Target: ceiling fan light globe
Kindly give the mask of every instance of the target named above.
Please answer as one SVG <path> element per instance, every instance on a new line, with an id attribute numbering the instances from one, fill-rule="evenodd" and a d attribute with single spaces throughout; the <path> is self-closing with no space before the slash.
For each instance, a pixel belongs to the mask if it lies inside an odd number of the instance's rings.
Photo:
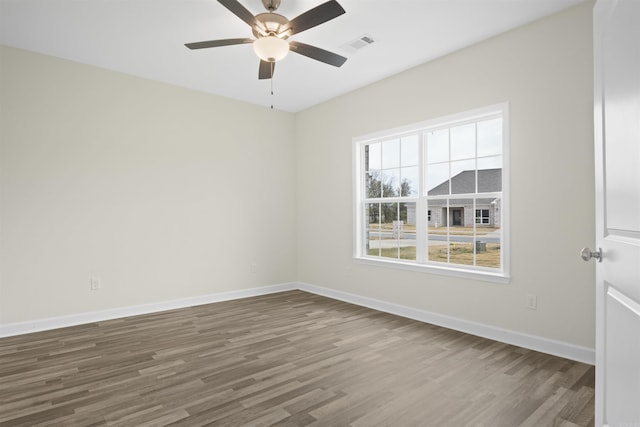
<path id="1" fill-rule="evenodd" d="M 289 45 L 287 41 L 275 36 L 267 36 L 256 39 L 253 43 L 253 47 L 256 54 L 260 59 L 269 62 L 276 62 L 282 60 L 289 53 Z"/>

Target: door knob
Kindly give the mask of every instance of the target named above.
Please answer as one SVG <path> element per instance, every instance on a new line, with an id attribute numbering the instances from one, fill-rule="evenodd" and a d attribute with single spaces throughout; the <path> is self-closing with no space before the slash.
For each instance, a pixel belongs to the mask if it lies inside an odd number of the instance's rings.
<path id="1" fill-rule="evenodd" d="M 598 260 L 598 262 L 602 262 L 603 257 L 602 254 L 602 249 L 600 248 L 599 247 L 597 251 L 592 251 L 588 248 L 583 248 L 581 251 L 581 257 L 584 261 L 588 261 L 592 258 L 594 258 Z"/>

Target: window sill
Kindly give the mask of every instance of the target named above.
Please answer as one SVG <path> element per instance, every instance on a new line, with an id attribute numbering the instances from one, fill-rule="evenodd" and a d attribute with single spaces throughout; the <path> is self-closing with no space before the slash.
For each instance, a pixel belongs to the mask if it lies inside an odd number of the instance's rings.
<path id="1" fill-rule="evenodd" d="M 503 284 L 509 284 L 511 277 L 502 273 L 494 273 L 485 271 L 460 269 L 449 267 L 440 267 L 435 265 L 419 264 L 408 262 L 404 262 L 396 260 L 388 261 L 383 259 L 368 257 L 353 257 L 353 262 L 359 264 L 413 271 L 438 275 L 491 282 Z"/>

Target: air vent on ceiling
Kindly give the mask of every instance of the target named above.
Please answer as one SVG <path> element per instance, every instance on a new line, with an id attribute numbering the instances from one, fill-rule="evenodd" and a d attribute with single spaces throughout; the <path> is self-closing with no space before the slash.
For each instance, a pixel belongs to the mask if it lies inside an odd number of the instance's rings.
<path id="1" fill-rule="evenodd" d="M 364 35 L 343 45 L 341 48 L 346 51 L 351 53 L 355 53 L 357 51 L 374 43 L 375 41 L 370 35 Z"/>

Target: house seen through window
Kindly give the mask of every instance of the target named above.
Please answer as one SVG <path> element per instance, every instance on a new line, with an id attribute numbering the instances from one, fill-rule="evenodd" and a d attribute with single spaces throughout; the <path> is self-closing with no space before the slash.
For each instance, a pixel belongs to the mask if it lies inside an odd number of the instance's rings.
<path id="1" fill-rule="evenodd" d="M 507 108 L 505 104 L 428 122 L 354 140 L 356 181 L 354 257 L 361 260 L 390 262 L 408 266 L 503 276 L 507 275 L 505 191 L 506 177 L 505 153 L 507 148 Z"/>

